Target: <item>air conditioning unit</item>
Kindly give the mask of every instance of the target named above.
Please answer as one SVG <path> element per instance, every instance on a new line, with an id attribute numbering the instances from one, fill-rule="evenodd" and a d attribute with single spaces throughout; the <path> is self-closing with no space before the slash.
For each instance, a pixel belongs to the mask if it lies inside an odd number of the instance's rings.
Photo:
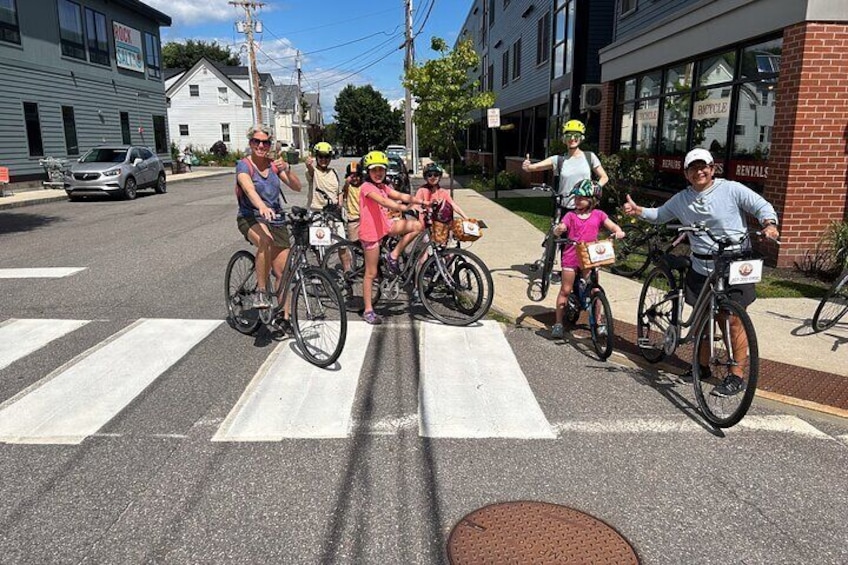
<path id="1" fill-rule="evenodd" d="M 583 84 L 581 88 L 580 103 L 580 112 L 586 112 L 592 110 L 599 110 L 603 105 L 603 85 L 599 84 Z"/>

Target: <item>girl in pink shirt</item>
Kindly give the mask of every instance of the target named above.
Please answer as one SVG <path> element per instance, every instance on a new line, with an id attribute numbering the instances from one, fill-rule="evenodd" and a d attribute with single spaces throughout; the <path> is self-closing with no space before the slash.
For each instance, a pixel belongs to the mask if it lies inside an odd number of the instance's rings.
<path id="1" fill-rule="evenodd" d="M 403 236 L 398 244 L 385 258 L 390 270 L 398 272 L 398 259 L 403 250 L 424 228 L 421 221 L 408 219 L 389 220 L 386 209 L 396 210 L 401 212 L 411 209 L 414 204 L 423 204 L 421 200 L 406 194 L 396 191 L 384 182 L 389 158 L 384 153 L 374 150 L 364 157 L 363 164 L 367 172 L 367 181 L 362 184 L 360 192 L 360 218 L 359 235 L 365 258 L 365 271 L 363 283 L 364 319 L 368 324 L 379 324 L 383 321 L 373 310 L 371 289 L 378 271 L 380 242 L 385 235 Z"/>
<path id="2" fill-rule="evenodd" d="M 441 168 L 434 163 L 430 163 L 424 169 L 423 173 L 426 183 L 419 188 L 415 194 L 415 198 L 424 202 L 427 206 L 433 201 L 441 202 L 444 201 L 448 202 L 452 207 L 463 219 L 467 219 L 467 215 L 462 210 L 452 199 L 449 191 L 440 187 L 440 182 L 443 172 Z"/>

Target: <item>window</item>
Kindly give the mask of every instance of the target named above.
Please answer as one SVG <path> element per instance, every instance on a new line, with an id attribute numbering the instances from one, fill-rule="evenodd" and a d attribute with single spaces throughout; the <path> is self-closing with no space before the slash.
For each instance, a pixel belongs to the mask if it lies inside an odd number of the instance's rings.
<path id="1" fill-rule="evenodd" d="M 168 153 L 167 141 L 165 116 L 161 115 L 153 115 L 154 138 L 155 142 L 155 148 L 157 153 Z"/>
<path id="2" fill-rule="evenodd" d="M 37 103 L 32 103 L 24 102 L 23 107 L 24 117 L 30 157 L 40 157 L 44 155 L 39 113 Z"/>
<path id="3" fill-rule="evenodd" d="M 673 93 L 690 89 L 692 85 L 692 81 L 694 65 L 692 62 L 671 68 L 666 71 L 665 89 L 665 93 Z"/>
<path id="4" fill-rule="evenodd" d="M 566 75 L 572 72 L 573 66 L 573 58 L 575 37 L 576 17 L 576 0 L 570 0 L 567 7 L 568 17 L 568 21 L 565 42 L 565 67 L 564 71 Z"/>
<path id="5" fill-rule="evenodd" d="M 152 153 L 149 149 L 145 148 L 140 148 L 139 151 L 141 159 L 148 160 L 154 157 Z"/>
<path id="6" fill-rule="evenodd" d="M 709 86 L 728 82 L 733 80 L 734 76 L 736 61 L 736 51 L 731 51 L 717 56 L 709 57 L 702 60 L 699 65 L 700 72 L 698 86 Z"/>
<path id="7" fill-rule="evenodd" d="M 21 42 L 19 27 L 17 17 L 16 0 L 0 0 L 0 41 L 5 41 L 20 44 Z"/>
<path id="8" fill-rule="evenodd" d="M 189 134 L 189 128 L 188 124 L 180 124 L 179 126 L 179 130 L 180 136 L 188 136 Z"/>
<path id="9" fill-rule="evenodd" d="M 521 74 L 521 37 L 513 45 L 513 62 L 512 77 L 514 81 L 519 78 Z"/>
<path id="10" fill-rule="evenodd" d="M 75 121 L 74 108 L 70 106 L 62 106 L 62 114 L 66 147 L 67 153 L 69 155 L 79 155 L 79 149 Z"/>
<path id="11" fill-rule="evenodd" d="M 66 0 L 58 0 L 61 49 L 64 56 L 85 60 L 86 56 L 82 18 L 82 11 L 79 4 Z"/>
<path id="12" fill-rule="evenodd" d="M 161 73 L 160 54 L 159 41 L 158 37 L 149 33 L 145 33 L 145 60 L 147 68 L 148 76 L 154 78 L 161 78 Z"/>
<path id="13" fill-rule="evenodd" d="M 120 120 L 122 135 L 122 142 L 125 144 L 132 144 L 129 118 L 129 114 L 126 112 L 120 112 Z"/>
<path id="14" fill-rule="evenodd" d="M 509 83 L 509 60 L 510 54 L 508 50 L 505 50 L 502 55 L 502 86 L 507 86 Z"/>
<path id="15" fill-rule="evenodd" d="M 494 65 L 493 63 L 488 66 L 487 91 L 494 91 Z"/>
<path id="16" fill-rule="evenodd" d="M 218 105 L 228 105 L 228 87 L 218 87 Z"/>
<path id="17" fill-rule="evenodd" d="M 199 97 L 199 85 L 189 85 L 189 91 L 190 97 Z"/>
<path id="18" fill-rule="evenodd" d="M 230 134 L 230 124 L 228 123 L 221 124 L 222 139 L 225 143 L 229 143 L 231 141 Z"/>
<path id="19" fill-rule="evenodd" d="M 620 15 L 624 15 L 628 14 L 636 9 L 637 5 L 637 0 L 620 0 Z"/>
<path id="20" fill-rule="evenodd" d="M 495 22 L 495 0 L 489 0 L 489 27 L 493 26 Z"/>
<path id="21" fill-rule="evenodd" d="M 565 47 L 566 8 L 563 6 L 557 8 L 554 19 L 554 49 L 553 72 L 553 78 L 557 78 L 563 75 L 564 71 Z"/>
<path id="22" fill-rule="evenodd" d="M 85 13 L 87 41 L 89 60 L 93 63 L 104 65 L 110 65 L 109 46 L 108 41 L 106 19 L 105 15 L 99 12 L 86 8 Z"/>
<path id="23" fill-rule="evenodd" d="M 550 12 L 547 12 L 543 17 L 538 20 L 537 25 L 536 58 L 536 64 L 539 65 L 548 61 L 550 48 L 550 31 L 551 23 Z"/>

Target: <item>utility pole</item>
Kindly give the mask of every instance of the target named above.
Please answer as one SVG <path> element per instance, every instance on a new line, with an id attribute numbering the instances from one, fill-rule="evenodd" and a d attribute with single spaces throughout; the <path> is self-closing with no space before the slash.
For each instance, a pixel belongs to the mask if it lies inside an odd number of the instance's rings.
<path id="1" fill-rule="evenodd" d="M 413 170 L 417 171 L 417 151 L 413 134 L 412 109 L 412 96 L 409 87 L 405 87 L 405 106 L 404 110 L 405 126 L 405 142 L 407 149 L 411 152 L 410 157 L 411 163 Z M 409 71 L 414 63 L 414 42 L 412 25 L 413 19 L 412 15 L 413 5 L 413 0 L 405 0 L 406 6 L 406 51 L 404 67 L 405 72 Z"/>
<path id="2" fill-rule="evenodd" d="M 302 106 L 304 98 L 302 91 L 302 76 L 300 51 L 298 49 L 296 57 L 297 85 L 297 90 L 296 94 L 297 98 L 295 108 L 299 113 L 297 122 L 300 124 L 298 128 L 298 147 L 305 150 L 307 145 L 305 136 L 304 136 L 306 124 L 306 116 Z M 295 116 L 293 116 L 293 124 L 294 120 Z"/>
<path id="3" fill-rule="evenodd" d="M 255 23 L 252 17 L 252 10 L 263 7 L 265 3 L 248 0 L 232 0 L 227 3 L 234 6 L 241 7 L 245 10 L 245 22 L 243 22 L 243 29 L 238 30 L 246 34 L 248 48 L 249 62 L 249 71 L 251 84 L 255 118 L 255 123 L 263 123 L 262 108 L 262 102 L 259 83 L 259 75 L 256 62 L 255 48 L 253 38 Z"/>

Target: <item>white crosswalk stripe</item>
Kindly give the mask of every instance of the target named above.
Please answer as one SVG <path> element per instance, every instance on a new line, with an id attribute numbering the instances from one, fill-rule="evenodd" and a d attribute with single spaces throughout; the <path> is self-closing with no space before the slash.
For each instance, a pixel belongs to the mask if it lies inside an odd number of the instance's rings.
<path id="1" fill-rule="evenodd" d="M 86 269 L 85 267 L 71 267 L 69 268 L 12 268 L 0 269 L 0 279 L 38 278 L 64 278 L 82 271 Z"/>
<path id="2" fill-rule="evenodd" d="M 52 341 L 61 337 L 87 324 L 89 321 L 75 320 L 33 319 L 12 319 L 0 324 L 0 371 L 14 362 L 42 348 Z"/>
<path id="3" fill-rule="evenodd" d="M 96 432 L 117 414 L 158 377 L 221 324 L 221 320 L 185 320 L 152 319 L 138 321 L 117 334 L 110 340 L 93 348 L 4 403 L 0 407 L 0 441 L 8 443 L 32 443 L 77 444 Z"/>
<path id="4" fill-rule="evenodd" d="M 556 435 L 541 410 L 525 376 L 499 324 L 493 321 L 484 321 L 481 326 L 472 328 L 451 327 L 425 323 L 421 324 L 423 350 L 419 395 L 419 413 L 420 435 L 435 438 L 535 438 L 554 439 Z"/>
<path id="5" fill-rule="evenodd" d="M 351 434 L 351 412 L 358 382 L 373 327 L 363 322 L 348 323 L 346 343 L 339 361 L 340 371 L 329 371 L 311 365 L 292 349 L 293 341 L 287 341 L 280 344 L 260 369 L 213 439 L 213 441 L 278 441 L 284 438 L 344 438 Z"/>

